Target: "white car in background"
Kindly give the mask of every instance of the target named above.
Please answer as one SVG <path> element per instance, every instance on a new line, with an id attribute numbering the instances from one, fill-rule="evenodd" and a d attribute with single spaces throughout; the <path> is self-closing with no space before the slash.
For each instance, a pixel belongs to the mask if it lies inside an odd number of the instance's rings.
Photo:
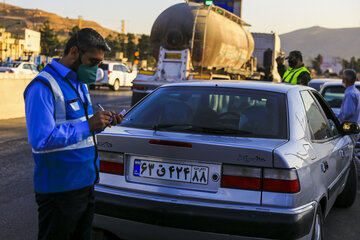
<path id="1" fill-rule="evenodd" d="M 91 86 L 92 89 L 96 86 L 107 86 L 111 88 L 112 90 L 116 91 L 120 89 L 120 87 L 130 87 L 132 86 L 132 82 L 135 78 L 137 74 L 137 71 L 135 67 L 132 71 L 125 64 L 117 62 L 102 62 L 104 63 L 100 64 L 98 69 L 96 83 Z"/>
<path id="2" fill-rule="evenodd" d="M 38 72 L 36 65 L 32 63 L 28 62 L 14 61 L 16 62 L 8 62 L 3 64 L 0 68 L 0 72 L 16 73 L 31 74 L 37 74 Z"/>

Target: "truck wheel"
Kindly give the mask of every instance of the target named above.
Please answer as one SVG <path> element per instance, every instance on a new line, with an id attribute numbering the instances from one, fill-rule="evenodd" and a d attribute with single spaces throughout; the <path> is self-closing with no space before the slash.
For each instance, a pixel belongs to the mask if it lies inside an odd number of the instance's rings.
<path id="1" fill-rule="evenodd" d="M 323 217 L 322 210 L 320 205 L 318 205 L 315 218 L 313 229 L 312 240 L 319 240 L 323 239 Z"/>
<path id="2" fill-rule="evenodd" d="M 335 206 L 341 208 L 348 208 L 352 206 L 356 198 L 357 190 L 357 183 L 358 179 L 356 165 L 354 161 L 355 160 L 352 160 L 350 165 L 350 169 L 346 183 L 344 188 L 342 192 L 337 198 L 335 202 Z"/>
<path id="3" fill-rule="evenodd" d="M 118 91 L 120 88 L 120 83 L 119 79 L 116 79 L 113 86 L 112 85 L 112 89 L 115 91 Z"/>

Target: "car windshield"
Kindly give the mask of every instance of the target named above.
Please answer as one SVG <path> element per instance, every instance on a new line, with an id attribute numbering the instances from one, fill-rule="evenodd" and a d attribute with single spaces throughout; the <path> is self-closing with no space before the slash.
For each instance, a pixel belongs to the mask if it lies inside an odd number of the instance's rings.
<path id="1" fill-rule="evenodd" d="M 287 115 L 285 94 L 244 89 L 213 87 L 183 87 L 177 86 L 161 88 L 154 92 L 148 97 L 133 108 L 126 116 L 122 126 L 163 131 L 194 133 L 245 137 L 287 139 Z"/>
<path id="2" fill-rule="evenodd" d="M 16 68 L 21 64 L 19 63 L 6 63 L 2 65 L 2 67 L 15 68 Z"/>
<path id="3" fill-rule="evenodd" d="M 331 108 L 340 108 L 343 100 L 345 89 L 344 87 L 339 85 L 340 86 L 329 86 L 325 88 L 324 89 L 322 94 L 324 97 L 324 98 L 329 104 Z M 356 86 L 358 90 L 359 89 L 360 91 L 360 86 Z"/>

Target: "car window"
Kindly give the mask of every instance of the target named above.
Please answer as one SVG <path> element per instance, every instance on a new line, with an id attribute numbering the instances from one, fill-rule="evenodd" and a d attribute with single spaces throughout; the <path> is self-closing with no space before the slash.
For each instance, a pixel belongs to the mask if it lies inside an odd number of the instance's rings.
<path id="1" fill-rule="evenodd" d="M 319 106 L 316 102 L 316 101 L 308 91 L 303 91 L 302 90 L 301 95 L 306 113 L 307 118 L 309 127 L 312 134 L 313 141 L 314 140 L 324 140 L 332 137 L 333 135 L 328 124 L 328 122 Z"/>
<path id="2" fill-rule="evenodd" d="M 339 134 L 341 130 L 341 126 L 339 121 L 332 110 L 331 107 L 327 101 L 316 91 L 311 91 L 312 94 L 316 99 L 320 105 L 320 106 L 325 114 L 326 117 L 329 123 L 330 128 L 332 132 L 332 135 L 335 136 Z"/>
<path id="3" fill-rule="evenodd" d="M 122 67 L 121 69 L 122 66 L 120 65 L 114 65 L 113 68 L 114 71 L 122 71 Z"/>
<path id="4" fill-rule="evenodd" d="M 38 71 L 35 65 L 32 64 L 30 65 L 33 71 Z"/>
<path id="5" fill-rule="evenodd" d="M 323 89 L 322 94 L 325 99 L 329 104 L 331 107 L 332 108 L 340 108 L 344 97 L 345 88 L 342 86 L 328 86 Z M 360 90 L 360 86 L 356 86 L 358 90 Z"/>
<path id="6" fill-rule="evenodd" d="M 121 71 L 125 72 L 129 72 L 127 68 L 125 66 L 121 65 L 120 68 L 121 66 Z"/>
<path id="7" fill-rule="evenodd" d="M 133 120 L 124 121 L 122 126 L 150 129 L 156 129 L 168 131 L 200 133 L 207 134 L 241 136 L 260 138 L 266 138 L 287 139 L 287 118 L 286 99 L 285 94 L 251 90 L 213 87 L 168 87 L 158 89 L 143 101 L 138 104 L 125 118 Z M 163 130 L 160 126 L 169 126 Z"/>
<path id="8" fill-rule="evenodd" d="M 109 65 L 107 64 L 100 64 L 99 67 L 100 68 L 104 70 L 109 70 Z"/>
<path id="9" fill-rule="evenodd" d="M 31 70 L 31 68 L 30 64 L 24 64 L 23 67 L 23 69 L 26 69 Z"/>
<path id="10" fill-rule="evenodd" d="M 2 65 L 3 67 L 16 68 L 21 64 L 19 63 L 6 63 Z"/>

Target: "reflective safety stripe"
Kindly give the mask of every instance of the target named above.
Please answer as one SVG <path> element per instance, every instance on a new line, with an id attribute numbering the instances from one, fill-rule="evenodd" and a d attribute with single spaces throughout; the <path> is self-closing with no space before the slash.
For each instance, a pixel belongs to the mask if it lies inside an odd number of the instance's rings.
<path id="1" fill-rule="evenodd" d="M 38 151 L 37 151 L 34 149 L 32 149 L 32 152 L 36 154 L 50 153 L 55 152 L 70 150 L 78 149 L 83 148 L 91 147 L 94 146 L 93 136 L 89 136 L 88 138 L 84 140 L 74 144 L 68 146 L 63 148 L 58 148 L 50 150 Z"/>
<path id="2" fill-rule="evenodd" d="M 303 72 L 308 72 L 310 75 L 310 73 L 305 67 L 301 67 L 297 69 L 294 69 L 290 68 L 284 73 L 283 78 L 284 82 L 290 83 L 293 84 L 298 84 L 298 79 L 297 79 L 299 75 Z"/>
<path id="3" fill-rule="evenodd" d="M 87 92 L 86 96 L 90 105 L 92 105 L 90 96 L 88 87 L 85 83 L 86 92 Z"/>
<path id="4" fill-rule="evenodd" d="M 55 112 L 56 116 L 55 118 L 56 120 L 56 124 L 58 124 L 58 122 L 62 122 L 66 120 L 66 112 L 65 105 L 64 96 L 62 92 L 60 87 L 55 79 L 48 73 L 44 71 L 42 71 L 36 76 L 40 76 L 46 79 L 47 79 L 51 86 L 56 99 L 55 100 L 56 108 Z"/>

